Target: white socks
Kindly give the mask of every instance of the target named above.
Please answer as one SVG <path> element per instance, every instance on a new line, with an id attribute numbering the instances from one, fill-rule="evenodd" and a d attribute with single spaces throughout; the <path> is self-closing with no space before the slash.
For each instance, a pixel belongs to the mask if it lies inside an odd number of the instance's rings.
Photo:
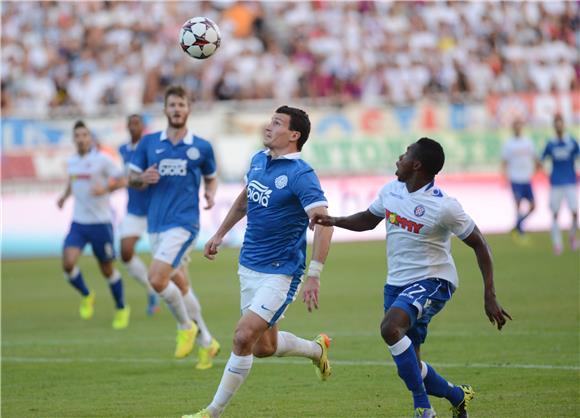
<path id="1" fill-rule="evenodd" d="M 316 342 L 304 339 L 287 332 L 279 331 L 277 334 L 277 348 L 274 355 L 279 357 L 290 356 L 306 357 L 313 360 L 319 360 L 322 353 L 322 349 Z"/>
<path id="2" fill-rule="evenodd" d="M 114 269 L 111 275 L 112 276 L 107 277 L 107 280 L 110 286 L 122 279 L 122 277 L 120 273 L 117 269 Z"/>
<path id="3" fill-rule="evenodd" d="M 201 313 L 202 309 L 200 304 L 197 298 L 190 287 L 187 294 L 183 296 L 184 303 L 186 307 L 188 313 L 191 320 L 195 321 L 199 329 L 199 333 L 197 337 L 197 341 L 199 345 L 203 347 L 207 347 L 211 344 L 212 340 L 212 336 L 207 327 Z"/>
<path id="4" fill-rule="evenodd" d="M 232 353 L 225 367 L 223 375 L 220 383 L 213 400 L 207 408 L 212 416 L 213 417 L 219 417 L 235 393 L 242 384 L 249 373 L 252 365 L 253 359 L 253 355 L 243 356 L 238 356 Z"/>
<path id="5" fill-rule="evenodd" d="M 551 230 L 551 234 L 552 242 L 554 247 L 562 248 L 562 238 L 560 230 L 557 221 L 553 221 Z"/>
<path id="6" fill-rule="evenodd" d="M 128 273 L 147 289 L 149 294 L 155 293 L 149 282 L 148 277 L 148 271 L 146 266 L 142 260 L 135 254 L 128 263 L 124 263 Z"/>
<path id="7" fill-rule="evenodd" d="M 170 311 L 178 322 L 179 329 L 191 329 L 192 323 L 187 311 L 181 292 L 177 286 L 170 280 L 167 286 L 163 291 L 159 292 L 160 297 L 165 301 Z"/>

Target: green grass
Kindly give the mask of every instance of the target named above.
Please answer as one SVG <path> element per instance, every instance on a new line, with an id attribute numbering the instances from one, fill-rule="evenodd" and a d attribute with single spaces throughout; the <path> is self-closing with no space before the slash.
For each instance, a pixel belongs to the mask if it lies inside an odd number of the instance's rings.
<path id="1" fill-rule="evenodd" d="M 224 348 L 215 367 L 202 373 L 193 369 L 194 359 L 173 360 L 175 324 L 165 307 L 157 317 L 145 317 L 145 293 L 130 277 L 125 280 L 126 295 L 133 312 L 130 328 L 122 332 L 111 330 L 113 306 L 105 281 L 98 276 L 94 259 L 84 256 L 80 265 L 90 286 L 97 292 L 96 316 L 89 322 L 80 321 L 77 312 L 79 298 L 62 278 L 59 259 L 6 261 L 2 266 L 2 417 L 177 417 L 205 406 L 213 396 L 231 347 L 231 334 L 239 315 L 239 290 L 236 273 L 237 250 L 222 250 L 217 261 L 210 263 L 196 253 L 190 268 L 194 288 L 201 299 L 207 323 Z M 446 308 L 433 320 L 422 357 L 435 365 L 440 373 L 455 383 L 472 383 L 477 393 L 469 416 L 473 417 L 580 417 L 579 300 L 579 256 L 568 251 L 559 257 L 552 256 L 547 234 L 534 234 L 531 247 L 515 247 L 508 236 L 489 236 L 495 259 L 497 297 L 514 319 L 501 333 L 492 328 L 484 314 L 482 284 L 472 252 L 455 239 L 454 253 L 462 284 Z M 324 385 L 316 380 L 312 365 L 306 359 L 278 358 L 255 361 L 251 374 L 226 411 L 224 417 L 410 417 L 413 411 L 410 396 L 397 374 L 378 330 L 382 315 L 382 288 L 386 271 L 383 242 L 334 244 L 323 274 L 320 311 L 308 315 L 300 299 L 289 309 L 281 327 L 310 339 L 323 330 L 333 337 L 332 355 L 334 374 Z M 434 398 L 433 403 L 441 417 L 449 416 L 447 401 Z"/>

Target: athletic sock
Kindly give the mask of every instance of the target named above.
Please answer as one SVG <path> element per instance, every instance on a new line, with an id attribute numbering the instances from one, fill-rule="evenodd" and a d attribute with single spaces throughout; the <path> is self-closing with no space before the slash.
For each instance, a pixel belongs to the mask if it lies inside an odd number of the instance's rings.
<path id="1" fill-rule="evenodd" d="M 159 293 L 160 297 L 165 301 L 170 311 L 177 321 L 179 329 L 190 329 L 192 325 L 191 321 L 187 312 L 185 304 L 179 288 L 170 280 L 167 287 Z"/>
<path id="2" fill-rule="evenodd" d="M 516 225 L 516 229 L 520 235 L 524 233 L 522 226 L 523 221 L 525 218 L 525 217 L 518 213 L 517 218 Z"/>
<path id="3" fill-rule="evenodd" d="M 432 366 L 422 361 L 422 366 L 421 373 L 426 390 L 429 395 L 435 396 L 441 398 L 446 398 L 454 406 L 460 405 L 464 398 L 464 393 L 461 388 L 447 381 L 434 370 Z"/>
<path id="4" fill-rule="evenodd" d="M 556 247 L 561 248 L 562 246 L 562 241 L 561 232 L 558 225 L 557 221 L 553 221 L 551 229 L 551 234 L 552 242 L 555 248 Z"/>
<path id="5" fill-rule="evenodd" d="M 120 272 L 115 269 L 110 277 L 107 278 L 109 285 L 110 290 L 116 305 L 116 309 L 122 309 L 125 307 L 124 303 L 124 299 L 123 284 Z"/>
<path id="6" fill-rule="evenodd" d="M 415 351 L 411 341 L 406 335 L 394 345 L 388 347 L 392 355 L 397 367 L 398 373 L 401 378 L 405 383 L 408 389 L 412 392 L 414 403 L 414 408 L 431 408 L 418 364 Z"/>
<path id="7" fill-rule="evenodd" d="M 223 375 L 213 400 L 207 408 L 212 416 L 219 416 L 223 411 L 233 396 L 242 384 L 249 373 L 252 365 L 253 359 L 253 355 L 243 356 L 238 356 L 232 353 L 224 369 Z"/>
<path id="8" fill-rule="evenodd" d="M 292 356 L 305 357 L 314 360 L 319 360 L 321 356 L 322 352 L 320 345 L 313 341 L 301 338 L 289 332 L 279 331 L 277 334 L 277 348 L 274 355 L 279 357 Z"/>
<path id="9" fill-rule="evenodd" d="M 90 293 L 89 289 L 87 288 L 82 274 L 78 266 L 75 266 L 70 274 L 65 272 L 65 277 L 68 281 L 70 285 L 76 289 L 84 296 L 88 296 Z"/>
<path id="10" fill-rule="evenodd" d="M 212 340 L 212 336 L 205 322 L 201 313 L 202 309 L 198 299 L 193 292 L 191 288 L 189 288 L 187 295 L 183 295 L 183 299 L 190 319 L 194 321 L 197 325 L 199 329 L 199 332 L 196 340 L 200 346 L 207 347 L 211 345 Z"/>
<path id="11" fill-rule="evenodd" d="M 125 265 L 128 273 L 147 289 L 149 294 L 154 294 L 156 293 L 149 282 L 148 277 L 148 271 L 146 266 L 144 262 L 135 254 Z"/>

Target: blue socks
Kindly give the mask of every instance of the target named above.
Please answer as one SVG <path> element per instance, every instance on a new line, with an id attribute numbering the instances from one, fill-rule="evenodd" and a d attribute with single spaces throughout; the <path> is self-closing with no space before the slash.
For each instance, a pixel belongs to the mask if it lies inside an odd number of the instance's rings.
<path id="1" fill-rule="evenodd" d="M 428 394 L 434 396 L 448 399 L 453 406 L 459 405 L 464 400 L 464 393 L 461 388 L 447 381 L 441 376 L 428 364 L 422 361 L 422 366 L 421 373 L 423 377 L 423 381 Z"/>
<path id="2" fill-rule="evenodd" d="M 114 299 L 117 309 L 122 309 L 125 307 L 124 302 L 123 285 L 119 271 L 115 270 L 112 275 L 112 276 L 108 278 L 109 285 L 111 293 Z"/>
<path id="3" fill-rule="evenodd" d="M 414 408 L 431 408 L 428 398 L 426 388 L 423 382 L 415 351 L 410 339 L 406 335 L 393 346 L 388 346 L 397 367 L 398 373 L 401 378 L 405 383 L 408 389 L 412 392 L 414 403 Z"/>
<path id="4" fill-rule="evenodd" d="M 66 273 L 65 272 L 65 276 L 68 280 L 71 285 L 76 289 L 84 296 L 88 296 L 90 292 L 86 286 L 81 271 L 76 265 L 73 270 L 70 274 Z"/>

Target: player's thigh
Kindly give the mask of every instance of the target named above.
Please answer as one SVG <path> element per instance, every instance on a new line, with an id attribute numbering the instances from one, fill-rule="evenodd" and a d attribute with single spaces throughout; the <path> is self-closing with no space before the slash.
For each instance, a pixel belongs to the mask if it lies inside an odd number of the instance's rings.
<path id="1" fill-rule="evenodd" d="M 82 253 L 82 249 L 77 247 L 72 246 L 68 246 L 63 249 L 62 262 L 63 269 L 68 272 L 72 271 Z"/>
<path id="2" fill-rule="evenodd" d="M 115 259 L 114 240 L 112 225 L 110 224 L 97 224 L 93 225 L 88 225 L 87 228 L 88 239 L 91 245 L 95 257 L 99 262 L 99 264 L 106 264 L 113 261 Z"/>
<path id="3" fill-rule="evenodd" d="M 178 268 L 172 271 L 170 277 L 171 279 L 177 286 L 180 289 L 181 293 L 185 295 L 189 290 L 190 285 L 187 273 L 186 272 L 186 267 L 182 265 Z"/>
<path id="4" fill-rule="evenodd" d="M 170 265 L 174 268 L 177 268 L 188 259 L 189 254 L 193 248 L 197 236 L 184 228 L 176 227 L 160 233 L 150 234 L 150 239 L 151 251 L 153 260 L 157 260 Z"/>
<path id="5" fill-rule="evenodd" d="M 577 213 L 578 211 L 578 193 L 577 186 L 575 185 L 567 185 L 569 186 L 565 186 L 565 191 L 564 191 L 567 204 L 569 208 L 573 213 Z"/>
<path id="6" fill-rule="evenodd" d="M 265 357 L 272 356 L 276 352 L 277 346 L 277 341 L 278 329 L 277 325 L 273 325 L 264 331 L 256 343 L 253 350 L 253 354 L 257 357 Z"/>
<path id="7" fill-rule="evenodd" d="M 557 213 L 560 209 L 561 203 L 564 198 L 565 192 L 565 187 L 561 186 L 552 186 L 550 190 L 550 197 L 549 195 L 550 203 L 550 208 L 553 213 Z"/>
<path id="8" fill-rule="evenodd" d="M 134 254 L 136 244 L 140 238 L 139 236 L 129 236 L 122 238 L 120 243 L 121 249 L 120 248 L 122 261 L 126 262 L 130 261 Z"/>

